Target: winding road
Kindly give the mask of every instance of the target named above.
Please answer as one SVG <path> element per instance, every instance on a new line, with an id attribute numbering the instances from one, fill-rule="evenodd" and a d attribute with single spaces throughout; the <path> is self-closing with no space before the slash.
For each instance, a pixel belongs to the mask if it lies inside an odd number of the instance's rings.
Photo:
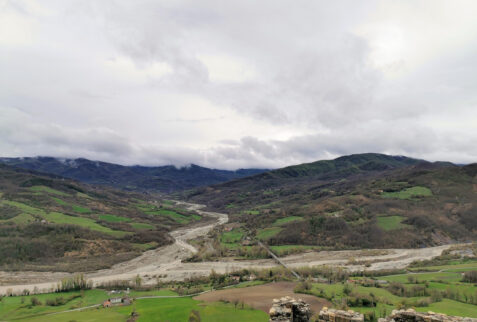
<path id="1" fill-rule="evenodd" d="M 175 240 L 173 244 L 145 252 L 140 256 L 131 260 L 117 264 L 108 269 L 99 270 L 84 275 L 96 285 L 113 280 L 132 280 L 138 273 L 142 278 L 144 284 L 156 284 L 158 277 L 162 280 L 182 280 L 195 276 L 208 276 L 213 268 L 218 274 L 246 268 L 262 269 L 274 267 L 279 265 L 274 259 L 246 260 L 235 260 L 231 258 L 225 258 L 215 262 L 203 262 L 191 263 L 182 261 L 197 252 L 196 248 L 187 241 L 205 235 L 214 227 L 228 222 L 228 215 L 219 213 L 204 211 L 202 205 L 179 202 L 178 204 L 190 210 L 194 210 L 202 215 L 216 219 L 213 223 L 198 226 L 181 228 L 170 233 Z M 366 270 L 395 269 L 404 268 L 414 260 L 431 258 L 439 255 L 452 245 L 445 245 L 436 247 L 416 249 L 402 249 L 334 251 L 309 252 L 281 257 L 280 261 L 287 267 L 297 267 L 319 265 L 346 266 L 351 270 L 368 269 Z M 53 272 L 0 272 L 0 294 L 5 294 L 7 290 L 19 293 L 26 289 L 39 292 L 49 292 L 62 278 L 71 276 L 71 273 Z M 366 268 L 362 265 L 354 265 L 348 260 L 352 258 L 358 258 L 362 261 L 371 261 L 371 266 Z"/>

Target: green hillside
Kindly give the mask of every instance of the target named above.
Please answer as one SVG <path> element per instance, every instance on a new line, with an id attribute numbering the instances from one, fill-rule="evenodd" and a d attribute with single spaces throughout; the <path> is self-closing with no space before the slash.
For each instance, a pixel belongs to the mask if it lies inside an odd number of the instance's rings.
<path id="1" fill-rule="evenodd" d="M 322 161 L 275 170 L 270 172 L 217 185 L 204 189 L 198 189 L 185 193 L 184 197 L 192 201 L 206 204 L 212 209 L 229 213 L 231 222 L 240 222 L 250 236 L 266 241 L 269 245 L 278 246 L 297 245 L 316 246 L 327 249 L 372 248 L 402 247 L 406 248 L 423 247 L 458 241 L 475 240 L 477 229 L 477 193 L 476 164 L 460 167 L 447 163 L 433 163 L 402 157 L 394 157 L 376 154 L 364 154 L 344 157 L 328 161 Z M 238 253 L 244 253 L 246 249 L 239 249 Z"/>
<path id="2" fill-rule="evenodd" d="M 0 255 L 0 270 L 34 269 L 39 270 L 72 271 L 82 271 L 108 267 L 115 263 L 138 256 L 144 250 L 171 243 L 173 239 L 167 234 L 171 229 L 202 219 L 198 214 L 175 208 L 169 203 L 160 203 L 140 194 L 133 194 L 110 189 L 93 187 L 57 177 L 0 165 Z"/>

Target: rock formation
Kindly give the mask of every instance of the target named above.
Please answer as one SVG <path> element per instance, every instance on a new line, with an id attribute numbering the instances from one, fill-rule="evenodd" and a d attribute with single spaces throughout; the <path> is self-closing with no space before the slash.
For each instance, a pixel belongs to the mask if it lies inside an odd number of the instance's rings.
<path id="1" fill-rule="evenodd" d="M 445 314 L 435 313 L 430 311 L 426 313 L 422 312 L 417 312 L 411 308 L 406 310 L 393 310 L 390 316 L 384 318 L 380 318 L 378 322 L 477 322 L 477 319 L 473 318 L 460 317 L 454 316 L 449 316 Z"/>
<path id="2" fill-rule="evenodd" d="M 269 311 L 270 319 L 269 321 L 292 322 L 306 322 L 310 321 L 311 311 L 309 305 L 300 299 L 297 300 L 293 298 L 287 296 L 280 299 L 274 299 L 273 304 Z"/>
<path id="3" fill-rule="evenodd" d="M 287 322 L 301 322 L 310 321 L 311 312 L 308 305 L 300 299 L 296 300 L 290 297 L 286 297 L 279 300 L 275 299 L 272 307 L 269 312 L 270 316 L 270 322 L 274 321 Z M 440 313 L 435 313 L 430 311 L 426 313 L 422 312 L 417 312 L 413 309 L 405 310 L 393 310 L 391 314 L 385 318 L 380 318 L 377 322 L 477 322 L 477 318 L 451 316 Z M 342 310 L 324 308 L 320 311 L 317 322 L 364 322 L 364 318 L 363 314 L 350 310 L 346 311 Z"/>
<path id="4" fill-rule="evenodd" d="M 333 309 L 329 309 L 325 307 L 320 311 L 318 321 L 321 322 L 363 322 L 364 318 L 363 314 L 350 310 L 346 311 Z"/>

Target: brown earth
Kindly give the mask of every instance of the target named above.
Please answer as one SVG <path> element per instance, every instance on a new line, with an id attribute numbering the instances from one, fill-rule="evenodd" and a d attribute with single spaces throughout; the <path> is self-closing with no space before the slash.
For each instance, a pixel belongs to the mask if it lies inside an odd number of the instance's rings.
<path id="1" fill-rule="evenodd" d="M 235 300 L 241 301 L 250 306 L 268 313 L 274 299 L 289 296 L 297 299 L 300 298 L 310 305 L 313 312 L 319 312 L 323 306 L 331 306 L 331 303 L 324 299 L 310 295 L 294 293 L 294 289 L 297 283 L 291 282 L 276 282 L 263 285 L 240 288 L 228 289 L 210 292 L 202 294 L 193 299 L 209 302 L 214 302 L 222 300 L 226 300 L 232 302 Z"/>

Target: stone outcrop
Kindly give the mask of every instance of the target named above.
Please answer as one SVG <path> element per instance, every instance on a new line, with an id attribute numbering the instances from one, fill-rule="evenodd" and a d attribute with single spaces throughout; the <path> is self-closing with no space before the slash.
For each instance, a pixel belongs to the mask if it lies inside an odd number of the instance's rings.
<path id="1" fill-rule="evenodd" d="M 269 321 L 292 322 L 306 322 L 310 321 L 311 311 L 309 305 L 300 299 L 297 300 L 293 298 L 287 296 L 280 299 L 274 299 L 273 304 L 269 311 L 270 319 Z"/>
<path id="2" fill-rule="evenodd" d="M 352 310 L 345 311 L 343 310 L 329 309 L 325 307 L 320 311 L 318 321 L 321 322 L 364 322 L 364 317 L 362 313 L 356 312 Z"/>
<path id="3" fill-rule="evenodd" d="M 435 313 L 430 311 L 426 313 L 422 312 L 417 312 L 411 308 L 406 310 L 393 310 L 390 316 L 384 318 L 380 318 L 378 322 L 477 322 L 477 319 L 473 318 L 460 317 L 454 316 L 449 316 L 445 314 Z"/>
<path id="4" fill-rule="evenodd" d="M 289 322 L 299 322 L 310 321 L 311 313 L 308 304 L 301 300 L 296 300 L 289 297 L 274 300 L 273 306 L 270 310 L 270 322 L 274 321 Z M 380 318 L 377 322 L 477 322 L 477 318 L 462 317 L 456 316 L 451 316 L 440 313 L 435 313 L 431 311 L 425 312 L 417 312 L 413 309 L 402 310 L 393 310 L 391 314 L 385 318 Z M 363 314 L 350 310 L 346 311 L 342 310 L 324 308 L 320 311 L 317 322 L 364 322 L 364 318 Z"/>

